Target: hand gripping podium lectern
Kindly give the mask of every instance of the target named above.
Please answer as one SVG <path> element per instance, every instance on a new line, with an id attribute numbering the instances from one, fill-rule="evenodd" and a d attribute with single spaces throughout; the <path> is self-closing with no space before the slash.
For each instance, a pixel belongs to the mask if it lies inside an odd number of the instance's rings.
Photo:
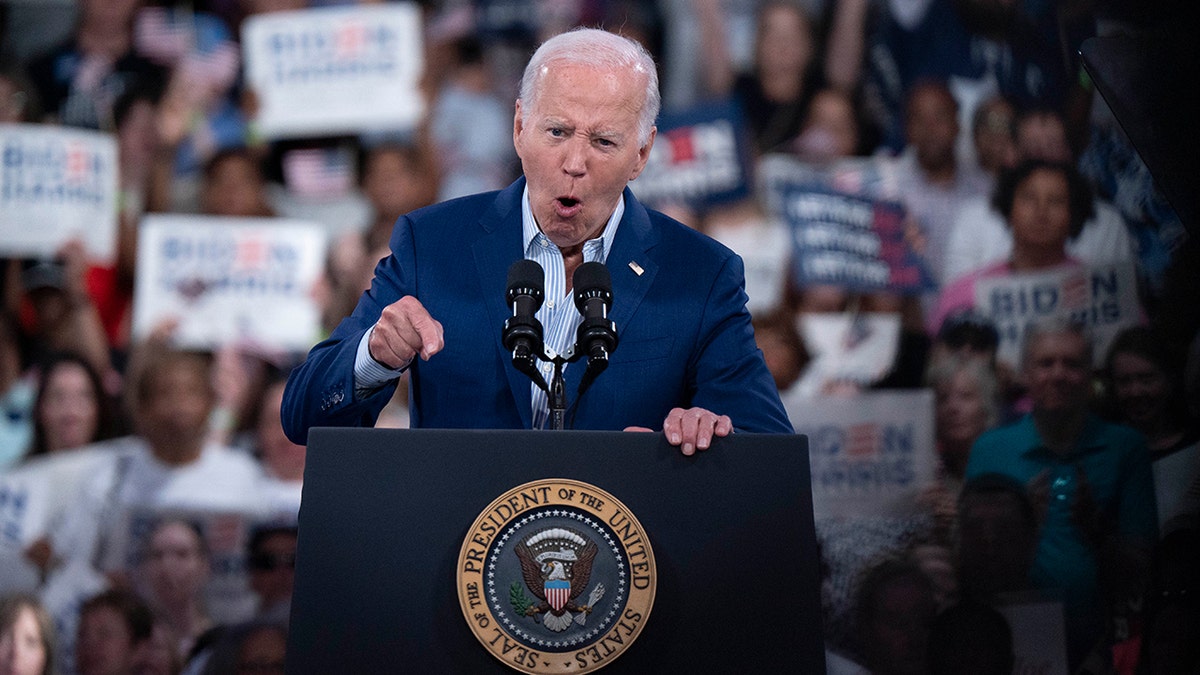
<path id="1" fill-rule="evenodd" d="M 287 663 L 288 674 L 373 673 L 606 673 L 741 672 L 824 673 L 818 553 L 814 534 L 806 437 L 798 435 L 733 434 L 693 457 L 684 457 L 658 433 L 341 429 L 321 428 L 310 432 Z"/>

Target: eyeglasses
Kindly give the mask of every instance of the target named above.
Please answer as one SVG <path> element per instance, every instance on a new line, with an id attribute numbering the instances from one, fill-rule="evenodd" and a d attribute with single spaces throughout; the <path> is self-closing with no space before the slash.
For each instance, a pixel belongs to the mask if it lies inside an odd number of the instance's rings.
<path id="1" fill-rule="evenodd" d="M 296 554 L 287 554 L 259 553 L 249 556 L 248 563 L 250 569 L 258 571 L 273 571 L 282 568 L 295 569 Z"/>

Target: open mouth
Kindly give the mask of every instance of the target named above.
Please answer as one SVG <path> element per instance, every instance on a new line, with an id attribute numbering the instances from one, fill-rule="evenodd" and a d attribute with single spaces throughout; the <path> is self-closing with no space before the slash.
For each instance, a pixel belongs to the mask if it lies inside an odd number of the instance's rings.
<path id="1" fill-rule="evenodd" d="M 577 199 L 569 197 L 560 197 L 556 199 L 561 205 L 567 208 L 573 207 L 579 203 Z"/>

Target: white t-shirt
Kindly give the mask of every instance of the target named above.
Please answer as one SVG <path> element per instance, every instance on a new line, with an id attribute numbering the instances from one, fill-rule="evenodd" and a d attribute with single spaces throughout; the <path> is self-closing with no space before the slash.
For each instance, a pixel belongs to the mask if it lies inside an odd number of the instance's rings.
<path id="1" fill-rule="evenodd" d="M 952 229 L 945 256 L 945 279 L 952 280 L 993 263 L 1008 259 L 1012 251 L 1012 235 L 1001 214 L 991 207 L 987 198 L 978 198 L 964 204 Z M 1079 237 L 1067 242 L 1066 251 L 1069 256 L 1089 265 L 1135 262 L 1135 244 L 1121 215 L 1111 204 L 1097 200 L 1093 203 L 1095 215 L 1085 223 Z"/>
<path id="2" fill-rule="evenodd" d="M 130 511 L 141 509 L 234 512 L 258 519 L 265 512 L 266 503 L 259 489 L 262 472 L 257 463 L 245 454 L 214 444 L 206 444 L 197 460 L 182 466 L 171 466 L 156 459 L 143 439 L 132 437 L 123 440 L 128 449 L 122 458 L 99 471 L 87 481 L 67 511 L 62 527 L 51 534 L 55 553 L 67 559 L 91 563 L 101 570 L 121 569 L 128 552 L 121 550 L 125 534 L 119 531 Z"/>

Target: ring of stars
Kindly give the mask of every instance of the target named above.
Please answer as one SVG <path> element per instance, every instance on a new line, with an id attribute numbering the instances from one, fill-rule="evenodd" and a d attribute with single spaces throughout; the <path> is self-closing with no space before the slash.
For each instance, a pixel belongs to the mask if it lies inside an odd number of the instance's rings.
<path id="1" fill-rule="evenodd" d="M 604 634 L 623 608 L 626 597 L 627 562 L 623 559 L 622 550 L 609 532 L 602 526 L 602 522 L 593 518 L 588 514 L 568 509 L 557 508 L 537 512 L 515 521 L 503 533 L 489 555 L 487 578 L 487 595 L 495 617 L 511 636 L 524 640 L 528 645 L 551 650 L 567 650 L 584 646 Z M 507 591 L 498 594 L 495 570 L 502 551 L 510 539 L 517 539 L 517 531 L 546 517 L 575 519 L 605 540 L 605 545 L 612 551 L 618 562 L 618 576 L 617 587 L 609 611 L 604 613 L 599 624 L 591 627 L 585 632 L 561 639 L 549 639 L 526 630 L 529 622 L 520 622 L 524 617 L 511 617 L 506 613 Z"/>

